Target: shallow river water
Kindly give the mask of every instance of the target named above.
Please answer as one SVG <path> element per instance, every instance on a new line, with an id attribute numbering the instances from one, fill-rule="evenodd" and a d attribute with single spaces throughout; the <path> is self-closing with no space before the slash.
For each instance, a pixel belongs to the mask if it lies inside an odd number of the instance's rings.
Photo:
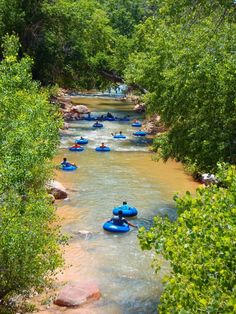
<path id="1" fill-rule="evenodd" d="M 102 298 L 89 307 L 88 313 L 123 314 L 148 314 L 157 313 L 156 309 L 162 289 L 161 279 L 168 271 L 168 262 L 161 261 L 162 266 L 160 272 L 156 275 L 150 266 L 153 252 L 141 252 L 137 238 L 137 229 L 132 229 L 128 234 L 110 234 L 102 230 L 103 223 L 112 216 L 112 208 L 119 205 L 125 200 L 139 210 L 139 215 L 131 222 L 149 228 L 155 215 L 169 215 L 172 219 L 176 215 L 172 198 L 175 192 L 182 194 L 187 190 L 194 191 L 197 185 L 191 178 L 184 173 L 181 164 L 172 161 L 165 163 L 152 161 L 152 154 L 147 150 L 152 140 L 136 138 L 131 134 L 137 130 L 131 127 L 131 122 L 102 122 L 105 128 L 93 130 L 92 126 L 93 122 L 83 121 L 69 123 L 69 129 L 62 132 L 61 147 L 59 153 L 55 160 L 58 164 L 64 157 L 80 166 L 75 172 L 58 171 L 56 179 L 63 183 L 69 190 L 69 199 L 57 202 L 58 213 L 61 218 L 62 231 L 70 236 L 69 245 L 65 253 L 67 267 L 61 280 L 70 281 L 85 279 L 96 281 L 102 294 Z M 126 115 L 142 120 L 142 116 L 132 113 L 132 105 L 112 100 L 79 98 L 73 100 L 87 105 L 94 115 L 110 112 L 117 116 L 122 117 Z M 71 152 L 67 149 L 80 135 L 90 139 L 83 152 Z M 111 153 L 100 153 L 93 150 L 103 142 L 111 148 Z M 127 136 L 127 140 L 114 140 L 110 134 L 121 131 Z M 79 310 L 67 310 L 63 309 L 63 313 L 84 313 Z M 62 313 L 58 309 L 55 313 Z"/>

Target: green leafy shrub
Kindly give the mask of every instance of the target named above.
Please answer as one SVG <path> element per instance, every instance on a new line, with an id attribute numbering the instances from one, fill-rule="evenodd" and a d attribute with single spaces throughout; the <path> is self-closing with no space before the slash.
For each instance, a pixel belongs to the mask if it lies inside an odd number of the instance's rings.
<path id="1" fill-rule="evenodd" d="M 149 230 L 141 229 L 139 233 L 139 238 L 142 249 L 154 250 L 158 256 L 160 254 L 170 262 L 171 270 L 171 274 L 166 282 L 159 307 L 159 313 L 234 313 L 236 309 L 235 304 L 236 260 L 236 244 L 235 240 L 236 224 L 235 218 L 236 210 L 236 170 L 235 166 L 227 167 L 225 165 L 220 167 L 217 177 L 219 178 L 221 187 L 214 185 L 205 188 L 201 187 L 197 189 L 196 196 L 192 196 L 188 191 L 183 198 L 176 196 L 175 199 L 179 213 L 179 217 L 174 222 L 158 217 L 154 218 L 154 226 Z"/>
<path id="2" fill-rule="evenodd" d="M 4 301 L 16 294 L 27 294 L 33 289 L 39 289 L 50 280 L 51 276 L 62 263 L 62 259 L 59 250 L 59 245 L 62 240 L 55 218 L 55 208 L 51 205 L 45 189 L 45 183 L 52 175 L 52 166 L 50 162 L 56 151 L 59 141 L 58 132 L 61 122 L 57 110 L 49 104 L 47 91 L 40 89 L 39 84 L 32 81 L 31 72 L 32 61 L 27 57 L 18 60 L 19 41 L 15 36 L 6 36 L 4 44 L 4 58 L 0 64 L 0 156 L 0 265 L 0 300 Z"/>

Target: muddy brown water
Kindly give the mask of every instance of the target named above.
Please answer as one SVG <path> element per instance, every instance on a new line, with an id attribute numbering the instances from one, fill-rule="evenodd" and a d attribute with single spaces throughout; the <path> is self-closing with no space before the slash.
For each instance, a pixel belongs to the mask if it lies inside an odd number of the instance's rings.
<path id="1" fill-rule="evenodd" d="M 173 161 L 165 163 L 152 161 L 152 155 L 148 149 L 151 139 L 137 138 L 131 134 L 137 129 L 131 128 L 131 122 L 103 122 L 104 129 L 92 129 L 93 122 L 86 121 L 70 122 L 69 129 L 62 133 L 60 150 L 54 161 L 59 164 L 64 157 L 80 166 L 75 172 L 57 171 L 56 178 L 69 189 L 69 199 L 57 202 L 58 214 L 62 219 L 62 232 L 70 236 L 69 245 L 65 250 L 66 267 L 64 273 L 59 276 L 59 282 L 67 282 L 85 279 L 96 281 L 103 297 L 98 301 L 81 309 L 68 309 L 52 306 L 47 310 L 42 309 L 39 313 L 95 313 L 116 314 L 120 313 L 129 314 L 148 314 L 157 313 L 157 306 L 162 290 L 162 277 L 169 272 L 168 262 L 160 259 L 161 269 L 156 275 L 150 265 L 153 256 L 152 252 L 141 251 L 137 238 L 137 230 L 132 228 L 128 234 L 114 234 L 105 232 L 102 227 L 103 223 L 112 216 L 112 209 L 121 204 L 125 199 L 131 205 L 136 207 L 139 211 L 137 218 L 131 219 L 133 223 L 150 228 L 154 215 L 168 215 L 172 220 L 177 215 L 174 208 L 173 195 L 178 191 L 181 195 L 187 190 L 194 192 L 197 185 L 192 178 L 184 173 L 182 165 Z M 86 104 L 95 116 L 109 111 L 116 116 L 121 117 L 129 114 L 131 119 L 136 118 L 142 121 L 142 116 L 133 113 L 131 104 L 110 100 L 87 98 L 74 98 L 74 102 Z M 89 139 L 89 144 L 85 146 L 85 152 L 71 152 L 67 149 L 80 135 Z M 103 142 L 111 148 L 111 153 L 99 153 L 94 150 Z M 110 134 L 121 131 L 127 136 L 127 140 L 114 140 Z"/>

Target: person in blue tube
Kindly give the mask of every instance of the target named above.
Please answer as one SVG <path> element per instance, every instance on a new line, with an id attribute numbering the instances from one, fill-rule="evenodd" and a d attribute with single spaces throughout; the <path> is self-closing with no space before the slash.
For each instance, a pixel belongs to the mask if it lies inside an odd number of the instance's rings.
<path id="1" fill-rule="evenodd" d="M 97 121 L 96 119 L 94 126 L 96 126 L 100 124 L 98 119 Z"/>
<path id="2" fill-rule="evenodd" d="M 114 216 L 110 221 L 112 221 L 115 223 L 113 224 L 119 225 L 123 225 L 124 223 L 135 228 L 138 228 L 138 226 L 133 224 L 127 220 L 123 217 L 123 211 L 121 210 L 118 211 L 118 216 Z M 127 205 L 127 202 L 126 203 Z"/>
<path id="3" fill-rule="evenodd" d="M 104 149 L 105 148 L 106 148 L 105 144 L 103 143 L 101 143 L 100 148 Z"/>
<path id="4" fill-rule="evenodd" d="M 125 209 L 131 210 L 131 208 L 127 203 L 127 201 L 123 201 L 123 205 L 122 203 L 121 209 L 123 207 L 125 207 Z"/>
<path id="5" fill-rule="evenodd" d="M 72 165 L 75 166 L 77 166 L 73 163 L 71 163 L 67 161 L 67 158 L 63 158 L 63 161 L 61 162 L 61 166 L 67 167 Z"/>

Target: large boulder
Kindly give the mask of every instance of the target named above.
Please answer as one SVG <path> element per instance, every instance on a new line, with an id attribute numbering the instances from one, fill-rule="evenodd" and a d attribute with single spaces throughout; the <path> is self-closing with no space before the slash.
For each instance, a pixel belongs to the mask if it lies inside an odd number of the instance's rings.
<path id="1" fill-rule="evenodd" d="M 51 180 L 47 185 L 47 189 L 48 193 L 53 195 L 55 199 L 64 199 L 68 196 L 65 188 L 61 183 L 55 180 Z"/>
<path id="2" fill-rule="evenodd" d="M 83 115 L 89 113 L 89 111 L 87 107 L 83 105 L 77 105 L 73 106 L 70 106 L 65 109 L 62 108 L 60 109 L 65 120 L 67 121 L 76 120 L 80 120 Z"/>
<path id="3" fill-rule="evenodd" d="M 101 295 L 101 294 L 97 286 L 94 282 L 86 281 L 82 281 L 78 282 L 74 282 L 67 285 L 60 291 L 58 297 L 54 300 L 54 304 L 59 305 L 57 306 L 72 307 L 78 307 L 86 303 L 94 301 L 100 299 Z"/>
<path id="4" fill-rule="evenodd" d="M 85 114 L 89 112 L 89 109 L 84 105 L 74 105 L 76 106 L 72 106 L 71 111 L 73 111 L 81 114 Z"/>

